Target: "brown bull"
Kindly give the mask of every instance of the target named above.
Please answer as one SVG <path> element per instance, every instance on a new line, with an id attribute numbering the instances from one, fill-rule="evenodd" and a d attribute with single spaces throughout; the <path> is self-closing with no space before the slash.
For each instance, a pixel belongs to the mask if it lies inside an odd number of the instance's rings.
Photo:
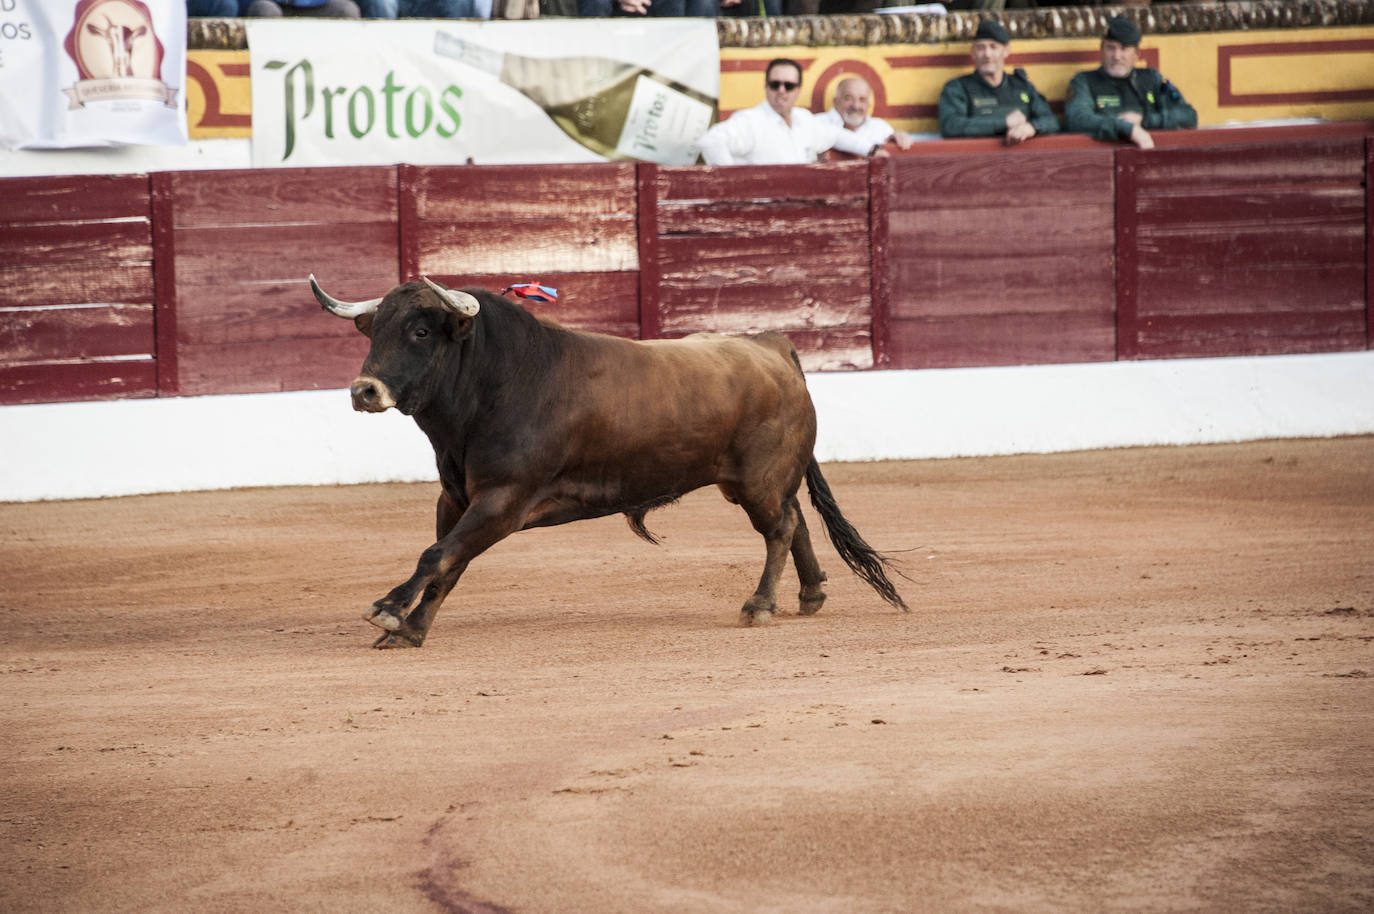
<path id="1" fill-rule="evenodd" d="M 386 630 L 377 647 L 420 646 L 440 606 L 472 559 L 517 530 L 623 513 L 636 533 L 653 543 L 644 515 L 698 488 L 714 483 L 729 501 L 741 506 L 766 543 L 766 561 L 757 589 L 742 606 L 742 623 L 764 623 L 776 611 L 776 586 L 790 551 L 799 575 L 801 615 L 815 614 L 825 600 L 820 569 L 796 495 L 803 477 L 836 550 L 849 567 L 895 607 L 907 608 L 884 571 L 888 560 L 869 546 L 842 516 L 814 459 L 815 413 L 795 351 L 785 336 L 768 333 L 745 339 L 702 334 L 677 341 L 634 341 L 564 329 L 485 289 L 448 290 L 432 282 L 403 284 L 371 302 L 344 303 L 328 296 L 310 276 L 314 296 L 330 313 L 353 320 L 372 345 L 351 391 L 354 409 L 377 413 L 394 406 L 414 419 L 433 445 L 442 489 L 437 505 L 437 541 L 423 553 L 412 576 L 370 607 L 363 618 Z"/>

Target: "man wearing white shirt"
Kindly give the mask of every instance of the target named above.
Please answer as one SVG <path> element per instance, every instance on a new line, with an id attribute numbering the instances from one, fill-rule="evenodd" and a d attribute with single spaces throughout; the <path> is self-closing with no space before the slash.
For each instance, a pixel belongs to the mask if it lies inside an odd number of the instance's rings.
<path id="1" fill-rule="evenodd" d="M 912 145 L 912 138 L 903 131 L 896 130 L 883 119 L 869 116 L 872 92 L 866 81 L 859 77 L 851 76 L 841 80 L 837 85 L 832 108 L 826 111 L 821 118 L 852 133 L 876 155 L 887 155 L 881 147 L 890 139 L 903 151 Z"/>
<path id="2" fill-rule="evenodd" d="M 707 165 L 752 164 L 807 164 L 815 162 L 818 155 L 833 147 L 858 155 L 867 155 L 874 144 L 865 144 L 851 131 L 844 130 L 803 108 L 793 107 L 801 88 L 801 67 L 790 59 L 776 59 L 769 63 L 765 72 L 765 101 L 756 106 L 735 112 L 730 118 L 711 127 L 696 143 Z"/>

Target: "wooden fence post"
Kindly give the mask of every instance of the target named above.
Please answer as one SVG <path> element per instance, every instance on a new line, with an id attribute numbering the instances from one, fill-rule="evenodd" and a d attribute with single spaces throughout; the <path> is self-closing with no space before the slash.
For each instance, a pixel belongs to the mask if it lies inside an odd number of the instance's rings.
<path id="1" fill-rule="evenodd" d="M 180 391 L 178 360 L 177 316 L 178 306 L 175 246 L 175 211 L 172 172 L 158 172 L 150 175 L 154 287 L 154 348 L 156 367 L 156 396 L 177 396 Z"/>
<path id="2" fill-rule="evenodd" d="M 871 337 L 874 369 L 891 367 L 889 304 L 890 283 L 888 266 L 889 244 L 889 187 L 891 168 L 890 157 L 884 156 L 870 159 L 868 180 L 869 203 L 870 274 L 871 306 Z"/>
<path id="3" fill-rule="evenodd" d="M 1117 308 L 1117 335 L 1116 360 L 1136 359 L 1140 353 L 1140 331 L 1138 313 L 1138 217 L 1136 205 L 1136 168 L 1141 151 L 1133 148 L 1122 148 L 1115 151 L 1115 268 Z"/>
<path id="4" fill-rule="evenodd" d="M 636 166 L 639 288 L 640 339 L 657 339 L 661 333 L 660 299 L 659 294 L 660 273 L 658 259 L 658 196 L 657 185 L 658 167 L 654 163 L 642 162 Z"/>

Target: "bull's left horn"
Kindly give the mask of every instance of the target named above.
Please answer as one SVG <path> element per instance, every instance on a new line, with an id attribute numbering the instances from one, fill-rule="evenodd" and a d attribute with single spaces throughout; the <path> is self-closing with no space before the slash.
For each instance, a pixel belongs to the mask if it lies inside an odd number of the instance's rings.
<path id="1" fill-rule="evenodd" d="M 438 294 L 445 304 L 457 313 L 465 317 L 474 317 L 480 309 L 480 303 L 473 295 L 462 291 L 446 289 L 426 277 L 421 277 L 426 285 Z"/>
<path id="2" fill-rule="evenodd" d="M 314 295 L 322 307 L 339 317 L 352 319 L 364 314 L 376 311 L 383 299 L 379 298 L 360 302 L 344 302 L 333 298 L 322 290 L 312 273 L 308 278 Z"/>

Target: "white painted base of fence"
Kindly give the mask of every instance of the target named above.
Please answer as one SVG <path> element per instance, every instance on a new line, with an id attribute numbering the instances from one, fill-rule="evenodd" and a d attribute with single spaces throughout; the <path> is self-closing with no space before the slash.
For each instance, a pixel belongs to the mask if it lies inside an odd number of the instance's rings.
<path id="1" fill-rule="evenodd" d="M 820 417 L 816 456 L 824 462 L 1038 453 L 1149 445 L 1178 445 L 1292 437 L 1326 437 L 1374 433 L 1374 352 L 1301 356 L 1172 360 L 1000 368 L 820 373 L 807 378 Z M 346 390 L 31 405 L 0 408 L 0 501 L 80 498 L 242 487 L 436 480 L 432 450 L 411 420 L 393 411 L 379 415 L 353 413 Z"/>

